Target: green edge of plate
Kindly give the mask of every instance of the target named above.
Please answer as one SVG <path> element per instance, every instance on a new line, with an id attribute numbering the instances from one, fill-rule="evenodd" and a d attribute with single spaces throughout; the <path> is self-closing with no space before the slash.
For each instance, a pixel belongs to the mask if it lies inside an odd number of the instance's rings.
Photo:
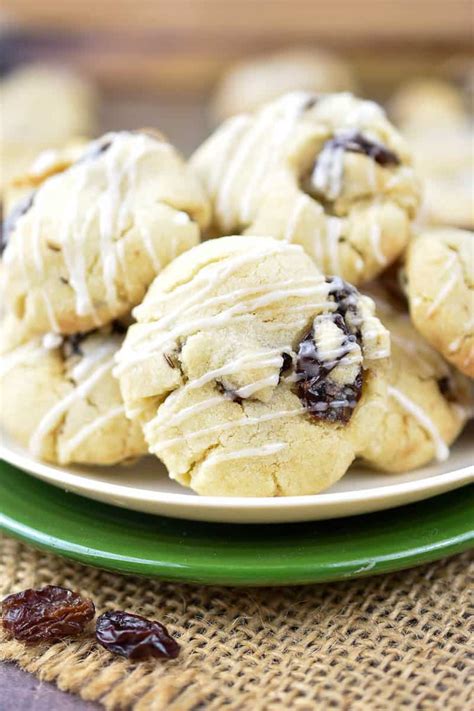
<path id="1" fill-rule="evenodd" d="M 40 548 L 89 565 L 117 572 L 158 577 L 163 579 L 191 583 L 229 585 L 278 585 L 315 583 L 389 572 L 417 565 L 465 550 L 474 545 L 474 485 L 415 504 L 374 514 L 334 520 L 293 524 L 244 525 L 201 523 L 142 514 L 100 503 L 66 492 L 36 479 L 4 462 L 0 462 L 0 530 Z"/>

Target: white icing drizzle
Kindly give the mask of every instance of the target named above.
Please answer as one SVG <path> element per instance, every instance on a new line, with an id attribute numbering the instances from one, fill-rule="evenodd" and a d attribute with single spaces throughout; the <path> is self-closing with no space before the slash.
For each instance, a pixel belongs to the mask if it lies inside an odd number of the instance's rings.
<path id="1" fill-rule="evenodd" d="M 144 246 L 149 256 L 155 272 L 158 274 L 161 270 L 162 266 L 159 258 L 154 247 L 153 241 L 149 229 L 145 226 L 143 224 L 140 228 L 140 232 Z M 189 222 L 189 218 L 186 214 L 187 221 Z"/>
<path id="2" fill-rule="evenodd" d="M 60 331 L 60 328 L 56 318 L 53 306 L 51 301 L 45 289 L 42 289 L 41 294 L 44 301 L 50 327 L 54 331 Z"/>
<path id="3" fill-rule="evenodd" d="M 292 131 L 296 121 L 308 99 L 311 95 L 305 92 L 295 92 L 286 95 L 279 101 L 272 103 L 260 111 L 241 134 L 236 149 L 227 164 L 216 194 L 216 211 L 225 229 L 231 229 L 236 220 L 239 224 L 251 220 L 253 203 L 258 199 L 263 180 L 277 161 L 285 142 Z M 232 209 L 232 197 L 234 186 L 250 160 L 255 167 L 253 173 L 245 179 L 245 187 L 237 207 L 237 215 L 234 216 Z"/>
<path id="4" fill-rule="evenodd" d="M 132 353 L 128 350 L 125 356 L 121 351 L 117 359 L 118 365 L 114 372 L 119 375 L 130 364 L 146 360 L 150 353 L 167 341 L 180 338 L 200 330 L 206 330 L 221 328 L 231 320 L 235 323 L 244 319 L 252 312 L 291 297 L 303 297 L 321 293 L 322 285 L 314 287 L 289 289 L 274 291 L 271 284 L 266 286 L 267 294 L 248 301 L 238 301 L 232 306 L 213 315 L 194 318 L 182 322 L 169 331 L 160 332 L 160 322 L 148 323 L 141 339 L 133 344 L 136 351 L 137 342 L 140 343 L 140 352 Z M 287 307 L 285 315 L 289 315 L 293 312 L 303 310 L 309 314 L 315 309 L 324 310 L 334 310 L 336 307 L 334 303 L 325 298 L 318 302 L 309 302 Z M 151 333 L 159 331 L 156 337 L 150 337 Z M 232 294 L 226 294 L 225 303 Z M 205 308 L 207 304 L 197 306 Z M 186 310 L 186 316 L 192 310 Z M 223 297 L 214 297 L 219 300 Z"/>
<path id="5" fill-rule="evenodd" d="M 75 181 L 66 198 L 68 202 L 63 212 L 63 220 L 60 226 L 60 244 L 67 272 L 67 280 L 75 292 L 76 310 L 79 315 L 92 315 L 96 323 L 98 322 L 87 284 L 87 266 L 85 260 L 84 239 L 94 221 L 98 220 L 99 232 L 100 261 L 102 268 L 107 301 L 111 307 L 118 303 L 117 285 L 117 260 L 125 255 L 118 253 L 118 246 L 130 209 L 130 202 L 136 182 L 138 164 L 145 155 L 170 149 L 168 144 L 151 140 L 143 134 L 131 134 L 127 132 L 107 134 L 96 142 L 98 147 L 109 138 L 111 145 L 100 156 L 83 159 L 68 168 Z M 37 274 L 42 277 L 44 270 L 41 248 L 41 218 L 33 208 L 26 216 L 31 222 L 33 260 Z M 91 174 L 99 170 L 105 185 L 97 200 L 90 205 L 87 193 L 91 183 Z M 153 246 L 151 237 L 145 230 L 140 235 L 156 272 L 162 268 Z M 54 307 L 44 289 L 42 293 L 52 330 L 58 330 Z M 63 178 L 60 174 L 48 178 L 44 184 L 44 188 Z M 177 211 L 174 218 L 177 223 L 184 224 L 184 213 Z M 24 268 L 25 280 L 29 282 L 28 270 Z M 124 150 L 130 151 L 128 157 Z"/>
<path id="6" fill-rule="evenodd" d="M 71 371 L 71 376 L 76 383 L 80 382 L 94 367 L 98 363 L 110 356 L 117 350 L 117 343 L 116 339 L 112 339 L 99 345 L 83 354 L 78 363 L 74 365 Z"/>
<path id="7" fill-rule="evenodd" d="M 215 206 L 216 212 L 219 216 L 224 229 L 231 229 L 234 220 L 231 213 L 232 193 L 235 183 L 247 161 L 254 151 L 257 151 L 268 131 L 271 127 L 274 121 L 274 111 L 273 106 L 269 106 L 261 112 L 259 118 L 251 124 L 250 128 L 241 138 L 233 155 L 227 163 L 227 167 L 217 191 Z"/>
<path id="8" fill-rule="evenodd" d="M 288 243 L 292 242 L 303 211 L 309 201 L 309 197 L 305 194 L 301 194 L 295 202 L 293 209 L 290 213 L 284 235 L 284 241 Z"/>
<path id="9" fill-rule="evenodd" d="M 445 461 L 449 455 L 449 450 L 446 444 L 442 438 L 436 426 L 423 409 L 399 390 L 391 386 L 388 386 L 388 394 L 392 397 L 411 415 L 431 438 L 435 448 L 435 453 L 437 461 Z"/>
<path id="10" fill-rule="evenodd" d="M 46 149 L 41 152 L 34 161 L 29 168 L 29 173 L 35 175 L 40 175 L 54 167 L 56 163 L 60 160 L 60 155 L 59 151 L 52 149 Z"/>
<path id="11" fill-rule="evenodd" d="M 72 437 L 63 444 L 61 448 L 61 460 L 68 459 L 74 450 L 80 445 L 91 435 L 96 431 L 102 428 L 111 421 L 124 415 L 125 409 L 123 404 L 111 409 L 84 426 Z"/>
<path id="12" fill-rule="evenodd" d="M 215 152 L 219 159 L 215 163 L 208 182 L 210 195 L 215 195 L 219 187 L 228 164 L 229 154 L 244 132 L 252 122 L 251 116 L 245 114 L 241 114 L 231 118 L 224 125 L 222 131 L 222 141 L 223 145 L 219 145 L 219 150 Z"/>
<path id="13" fill-rule="evenodd" d="M 240 372 L 244 369 L 249 369 L 254 370 L 267 367 L 280 367 L 282 362 L 281 352 L 291 352 L 291 348 L 289 347 L 278 348 L 257 352 L 250 353 L 235 359 L 218 368 L 207 371 L 203 376 L 190 381 L 183 390 L 200 388 L 207 383 L 225 376 Z"/>
<path id="14" fill-rule="evenodd" d="M 86 396 L 99 380 L 111 370 L 114 362 L 110 360 L 96 369 L 89 378 L 83 381 L 58 402 L 43 416 L 31 437 L 29 444 L 30 450 L 34 456 L 41 456 L 42 447 L 44 440 L 48 435 L 59 423 L 61 419 L 67 412 L 70 407 L 78 400 Z"/>
<path id="15" fill-rule="evenodd" d="M 70 376 L 76 382 L 76 387 L 46 413 L 38 425 L 30 440 L 30 448 L 35 455 L 40 456 L 43 440 L 55 426 L 75 401 L 85 396 L 95 384 L 99 380 L 113 367 L 112 355 L 117 347 L 117 340 L 113 339 L 109 342 L 103 343 L 85 353 L 71 371 Z M 88 431 L 92 431 L 93 423 L 90 423 Z M 104 359 L 109 359 L 104 364 L 100 365 Z"/>
<path id="16" fill-rule="evenodd" d="M 220 405 L 224 402 L 223 396 L 219 395 L 202 401 L 182 409 L 178 412 L 172 414 L 166 413 L 166 417 L 163 417 L 166 429 L 174 427 L 189 418 L 212 407 Z M 176 391 L 175 392 L 180 393 L 180 391 Z"/>
<path id="17" fill-rule="evenodd" d="M 266 387 L 277 387 L 279 380 L 279 373 L 274 373 L 274 374 L 253 383 L 243 386 L 235 391 L 235 395 L 242 398 L 247 398 Z"/>
<path id="18" fill-rule="evenodd" d="M 42 340 L 42 344 L 45 349 L 49 350 L 53 350 L 60 347 L 63 341 L 63 337 L 57 333 L 51 332 L 44 335 Z"/>
<path id="19" fill-rule="evenodd" d="M 39 342 L 34 341 L 23 345 L 10 352 L 0 356 L 0 378 L 2 378 L 19 365 L 32 363 L 42 352 L 42 348 Z"/>
<path id="20" fill-rule="evenodd" d="M 89 175 L 85 166 L 79 166 L 77 170 L 77 187 L 71 194 L 67 212 L 65 212 L 63 222 L 61 226 L 61 238 L 62 250 L 68 274 L 68 280 L 75 293 L 76 310 L 79 315 L 91 314 L 97 324 L 96 313 L 92 303 L 87 285 L 86 268 L 84 249 L 84 238 L 88 231 L 94 218 L 94 212 L 90 210 L 84 215 L 81 214 L 81 206 L 80 199 L 87 186 Z"/>
<path id="21" fill-rule="evenodd" d="M 275 442 L 262 445 L 258 447 L 242 449 L 219 453 L 213 453 L 206 459 L 206 464 L 215 464 L 216 462 L 229 461 L 246 458 L 253 458 L 257 457 L 270 456 L 287 448 L 289 444 L 281 442 Z"/>
<path id="22" fill-rule="evenodd" d="M 448 281 L 444 280 L 445 276 L 449 274 L 457 262 L 457 256 L 455 253 L 451 253 L 449 257 L 446 261 L 443 269 L 440 275 L 439 280 L 441 287 L 436 298 L 435 298 L 425 314 L 429 318 L 433 315 L 446 298 L 455 285 L 458 279 L 458 275 L 454 274 L 451 277 Z M 421 298 L 419 303 L 413 305 L 419 305 L 421 302 Z"/>
<path id="23" fill-rule="evenodd" d="M 263 154 L 258 161 L 255 161 L 255 169 L 247 181 L 245 190 L 243 191 L 240 203 L 240 218 L 243 223 L 250 221 L 252 217 L 254 201 L 259 197 L 259 189 L 265 178 L 272 170 L 283 147 L 291 135 L 304 107 L 311 95 L 306 92 L 294 92 L 284 97 L 281 103 L 281 114 L 274 118 L 269 138 L 263 144 L 261 148 Z"/>
<path id="24" fill-rule="evenodd" d="M 202 429 L 186 434 L 184 438 L 185 442 L 213 433 L 219 433 L 239 427 L 258 425 L 260 423 L 284 418 L 297 416 L 306 413 L 305 407 L 289 410 L 279 411 L 263 415 L 259 417 L 250 416 Z M 154 447 L 150 447 L 151 453 L 156 453 L 160 451 L 176 444 L 183 444 L 183 435 L 158 442 Z M 147 440 L 151 441 L 156 426 L 153 418 L 145 425 L 144 430 Z"/>
<path id="25" fill-rule="evenodd" d="M 177 210 L 173 216 L 173 221 L 175 224 L 182 225 L 187 225 L 191 220 L 191 219 L 187 213 L 183 211 L 182 211 Z"/>
<path id="26" fill-rule="evenodd" d="M 311 184 L 315 191 L 324 195 L 327 199 L 332 201 L 337 199 L 341 193 L 343 181 L 344 164 L 345 150 L 343 146 L 335 146 L 328 140 L 317 158 L 311 178 Z"/>
<path id="27" fill-rule="evenodd" d="M 203 328 L 217 328 L 232 319 L 245 316 L 253 310 L 267 306 L 289 296 L 308 296 L 312 294 L 327 293 L 327 287 L 321 275 L 265 285 L 250 289 L 245 289 L 204 299 L 215 286 L 226 282 L 229 276 L 240 267 L 250 263 L 258 262 L 258 257 L 289 250 L 301 251 L 301 247 L 274 241 L 266 249 L 254 250 L 249 254 L 233 256 L 218 267 L 214 264 L 209 265 L 209 269 L 204 268 L 192 281 L 179 287 L 173 292 L 173 296 L 188 292 L 189 296 L 175 308 L 170 310 L 158 321 L 147 324 L 141 334 L 127 350 L 118 353 L 116 374 L 120 374 L 130 364 L 148 359 L 148 353 L 167 340 L 171 340 Z M 202 311 L 210 306 L 224 304 L 229 301 L 233 303 L 231 307 L 213 315 L 181 323 L 169 332 L 165 330 L 180 314 L 185 313 L 188 317 L 197 311 Z M 268 293 L 261 297 L 241 303 L 237 299 L 260 292 Z M 300 285 L 305 282 L 315 286 L 290 289 L 295 283 Z M 157 306 L 167 300 L 165 294 L 161 294 L 156 302 Z M 325 301 L 321 303 L 320 308 L 329 303 L 328 308 L 334 308 L 334 304 Z M 139 321 L 141 310 L 139 306 L 134 313 Z M 146 303 L 145 316 L 152 303 Z M 158 333 L 155 338 L 152 333 Z"/>
<path id="28" fill-rule="evenodd" d="M 432 303 L 428 309 L 426 313 L 427 318 L 430 318 L 439 308 L 444 301 L 445 301 L 449 294 L 455 286 L 458 280 L 458 275 L 453 275 L 442 287 L 438 293 L 436 299 Z"/>

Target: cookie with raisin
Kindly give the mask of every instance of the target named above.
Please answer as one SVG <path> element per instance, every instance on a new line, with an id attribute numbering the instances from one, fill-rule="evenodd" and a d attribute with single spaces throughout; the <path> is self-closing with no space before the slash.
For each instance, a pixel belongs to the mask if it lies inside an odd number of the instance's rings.
<path id="1" fill-rule="evenodd" d="M 149 450 L 164 462 L 172 478 L 202 494 L 256 496 L 299 495 L 323 491 L 342 476 L 373 433 L 371 410 L 385 396 L 383 374 L 389 352 L 388 334 L 374 314 L 373 302 L 339 277 L 324 277 L 301 247 L 261 236 L 246 240 L 236 236 L 208 241 L 180 256 L 155 279 L 142 304 L 133 311 L 137 322 L 131 326 L 117 358 L 117 375 L 129 417 L 142 426 Z"/>
<path id="2" fill-rule="evenodd" d="M 383 271 L 402 253 L 409 240 L 411 224 L 419 203 L 419 184 L 412 167 L 412 158 L 406 143 L 387 119 L 381 107 L 373 102 L 360 100 L 347 93 L 318 96 L 307 92 L 294 92 L 281 97 L 252 114 L 239 115 L 224 123 L 196 152 L 191 160 L 191 166 L 204 182 L 212 201 L 214 234 L 240 233 L 250 238 L 256 235 L 271 236 L 286 242 L 301 244 L 323 273 L 338 275 L 356 285 L 364 283 Z"/>

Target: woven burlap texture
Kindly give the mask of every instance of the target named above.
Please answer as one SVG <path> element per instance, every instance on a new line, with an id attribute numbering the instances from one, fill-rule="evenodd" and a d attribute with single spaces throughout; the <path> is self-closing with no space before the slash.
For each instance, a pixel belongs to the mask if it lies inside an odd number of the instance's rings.
<path id="1" fill-rule="evenodd" d="M 162 620 L 182 643 L 182 654 L 177 660 L 134 663 L 115 657 L 94 643 L 92 635 L 46 647 L 29 648 L 0 636 L 0 659 L 17 661 L 24 669 L 86 699 L 98 701 L 108 709 L 133 709 L 137 711 L 177 711 L 218 710 L 253 711 L 333 709 L 359 710 L 436 709 L 466 711 L 473 699 L 474 669 L 470 656 L 474 627 L 472 604 L 474 557 L 469 553 L 401 573 L 344 582 L 311 586 L 257 589 L 187 586 L 103 572 L 36 551 L 7 537 L 0 538 L 0 578 L 2 595 L 32 586 L 59 584 L 92 596 L 99 610 L 122 608 Z"/>

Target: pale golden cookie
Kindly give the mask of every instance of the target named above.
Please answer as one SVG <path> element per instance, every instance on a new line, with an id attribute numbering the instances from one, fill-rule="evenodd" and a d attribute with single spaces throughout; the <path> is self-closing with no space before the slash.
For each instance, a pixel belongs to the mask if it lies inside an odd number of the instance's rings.
<path id="1" fill-rule="evenodd" d="M 172 478 L 202 494 L 219 495 L 266 496 L 312 494 L 325 489 L 343 475 L 358 452 L 374 434 L 372 411 L 385 396 L 382 373 L 389 351 L 388 334 L 373 313 L 373 303 L 339 278 L 324 278 L 301 247 L 266 238 L 228 237 L 203 243 L 175 260 L 156 278 L 142 304 L 133 311 L 138 323 L 132 325 L 117 359 L 117 371 L 129 418 L 142 424 L 149 449 L 165 463 Z"/>
<path id="2" fill-rule="evenodd" d="M 96 121 L 96 92 L 90 83 L 77 75 L 58 66 L 37 64 L 22 65 L 10 73 L 0 83 L 0 111 L 1 115 L 0 156 L 0 189 L 4 188 L 10 180 L 23 172 L 41 150 L 60 147 L 71 138 L 82 135 L 88 136 L 94 133 Z"/>
<path id="3" fill-rule="evenodd" d="M 415 215 L 419 200 L 418 183 L 411 166 L 411 156 L 403 139 L 387 120 L 382 109 L 373 102 L 359 100 L 346 93 L 319 97 L 300 92 L 285 95 L 252 115 L 240 115 L 224 123 L 194 154 L 191 165 L 204 182 L 212 201 L 214 229 L 218 234 L 241 233 L 252 236 L 258 234 L 301 244 L 325 274 L 338 274 L 352 283 L 360 284 L 373 278 L 395 260 L 404 249 L 410 237 L 410 223 Z"/>
<path id="4" fill-rule="evenodd" d="M 418 80 L 402 87 L 391 101 L 392 116 L 407 139 L 413 151 L 416 169 L 423 181 L 423 203 L 419 218 L 422 224 L 457 226 L 463 228 L 474 227 L 474 133 L 471 116 L 467 113 L 463 93 L 453 84 L 440 80 Z"/>
<path id="5" fill-rule="evenodd" d="M 208 202 L 201 187 L 175 149 L 158 134 L 146 132 L 120 132 L 108 134 L 87 146 L 78 160 L 62 171 L 47 178 L 7 215 L 4 233 L 6 244 L 3 259 L 4 289 L 7 309 L 33 334 L 50 331 L 68 333 L 91 330 L 125 314 L 142 299 L 148 286 L 159 271 L 173 258 L 199 241 L 201 228 L 206 226 L 209 216 Z"/>
<path id="6" fill-rule="evenodd" d="M 422 231 L 410 244 L 407 252 L 405 270 L 407 279 L 406 290 L 412 320 L 417 329 L 435 349 L 465 374 L 474 377 L 474 233 L 468 231 L 445 228 Z"/>
<path id="7" fill-rule="evenodd" d="M 43 337 L 17 344 L 11 333 L 12 323 L 3 322 L 0 332 L 0 423 L 13 438 L 29 449 L 33 456 L 58 464 L 80 463 L 85 464 L 113 464 L 147 453 L 140 427 L 126 418 L 118 384 L 112 374 L 114 356 L 124 337 L 113 327 L 89 334 L 79 334 L 63 337 L 50 333 Z"/>
<path id="8" fill-rule="evenodd" d="M 418 79 L 405 83 L 399 88 L 390 101 L 389 106 L 389 112 L 395 123 L 405 130 L 410 130 L 416 128 L 426 129 L 430 126 L 439 126 L 445 124 L 454 124 L 465 119 L 465 104 L 463 94 L 453 83 L 440 79 Z"/>
<path id="9" fill-rule="evenodd" d="M 333 52 L 307 49 L 290 49 L 267 55 L 252 58 L 232 65 L 219 82 L 212 103 L 212 113 L 217 123 L 238 113 L 253 111 L 270 101 L 289 91 L 302 90 L 318 93 L 325 93 L 337 91 L 353 91 L 356 87 L 356 81 L 349 65 Z"/>
<path id="10" fill-rule="evenodd" d="M 435 459 L 442 461 L 448 458 L 449 447 L 459 435 L 472 407 L 472 394 L 469 381 L 446 362 L 415 330 L 408 315 L 396 309 L 377 294 L 370 292 L 375 298 L 378 316 L 389 330 L 391 341 L 391 354 L 390 365 L 386 373 L 388 396 L 387 404 L 374 412 L 376 436 L 368 442 L 361 456 L 373 467 L 391 472 L 401 472 L 425 465 Z"/>

